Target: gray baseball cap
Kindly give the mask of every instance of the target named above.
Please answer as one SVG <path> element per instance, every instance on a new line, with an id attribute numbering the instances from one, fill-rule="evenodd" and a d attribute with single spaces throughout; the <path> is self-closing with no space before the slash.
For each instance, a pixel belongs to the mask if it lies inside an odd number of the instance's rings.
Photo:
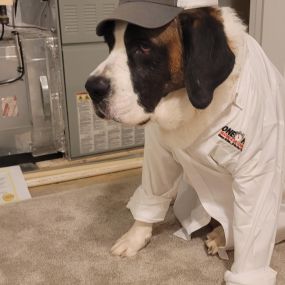
<path id="1" fill-rule="evenodd" d="M 156 28 L 161 27 L 167 24 L 172 21 L 175 17 L 185 9 L 195 8 L 209 6 L 218 6 L 218 0 L 119 0 L 119 6 L 115 10 L 109 17 L 104 19 L 97 25 L 96 32 L 98 36 L 102 36 L 105 24 L 111 21 L 120 20 L 140 26 L 146 28 Z"/>
<path id="2" fill-rule="evenodd" d="M 115 10 L 109 17 L 104 19 L 97 25 L 96 32 L 98 36 L 102 36 L 104 27 L 107 22 L 118 20 L 122 20 L 142 27 L 149 28 L 156 28 L 161 27 L 172 21 L 183 9 L 183 8 L 177 6 L 177 0 L 119 0 L 119 6 Z"/>

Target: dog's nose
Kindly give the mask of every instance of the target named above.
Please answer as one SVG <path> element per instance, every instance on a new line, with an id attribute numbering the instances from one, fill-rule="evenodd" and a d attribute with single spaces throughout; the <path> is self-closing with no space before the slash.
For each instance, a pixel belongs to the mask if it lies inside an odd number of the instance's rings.
<path id="1" fill-rule="evenodd" d="M 92 76 L 91 78 L 90 76 L 85 85 L 85 87 L 91 98 L 95 103 L 98 103 L 107 96 L 110 90 L 110 80 L 104 77 L 100 76 L 95 76 L 97 77 Z"/>

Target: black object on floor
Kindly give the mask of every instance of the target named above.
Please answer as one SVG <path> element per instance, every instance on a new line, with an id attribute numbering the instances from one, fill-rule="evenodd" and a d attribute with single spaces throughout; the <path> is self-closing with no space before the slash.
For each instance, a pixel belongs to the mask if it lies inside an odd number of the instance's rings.
<path id="1" fill-rule="evenodd" d="M 8 156 L 0 157 L 0 167 L 6 167 L 16 165 L 23 165 L 23 169 L 25 169 L 27 166 L 28 163 L 29 167 L 27 168 L 32 168 L 31 165 L 32 164 L 36 164 L 34 163 L 47 160 L 58 159 L 56 158 L 61 158 L 65 155 L 62 153 L 58 153 L 41 156 L 37 157 L 33 157 L 32 154 L 27 153 L 23 154 L 20 154 Z"/>

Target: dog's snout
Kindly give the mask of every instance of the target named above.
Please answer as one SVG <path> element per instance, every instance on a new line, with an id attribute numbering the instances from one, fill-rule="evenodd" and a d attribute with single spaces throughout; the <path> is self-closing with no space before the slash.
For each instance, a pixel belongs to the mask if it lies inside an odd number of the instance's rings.
<path id="1" fill-rule="evenodd" d="M 90 77 L 87 81 L 85 85 L 85 87 L 91 98 L 96 103 L 98 103 L 107 96 L 110 90 L 110 80 L 106 78 L 101 76 L 96 76 L 98 77 Z"/>

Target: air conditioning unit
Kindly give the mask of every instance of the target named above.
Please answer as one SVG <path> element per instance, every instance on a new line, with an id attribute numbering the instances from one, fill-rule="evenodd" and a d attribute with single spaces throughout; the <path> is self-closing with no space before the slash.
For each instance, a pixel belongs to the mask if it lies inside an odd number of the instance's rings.
<path id="1" fill-rule="evenodd" d="M 0 156 L 4 156 L 22 153 L 31 153 L 35 156 L 43 155 L 60 151 L 65 151 L 65 144 L 64 127 L 61 98 L 62 98 L 62 92 L 61 69 L 60 64 L 58 38 L 50 32 L 34 31 L 22 29 L 19 32 L 19 40 L 21 41 L 22 51 L 17 50 L 19 49 L 12 35 L 7 32 L 7 37 L 0 42 L 0 138 Z M 19 72 L 19 60 L 21 52 L 23 53 L 24 75 L 21 79 L 8 83 L 14 78 L 18 76 Z"/>
<path id="2" fill-rule="evenodd" d="M 48 4 L 37 0 L 21 0 L 21 10 L 22 20 L 29 24 L 43 25 L 56 31 L 60 41 L 60 52 L 62 67 L 62 77 L 64 81 L 65 122 L 67 153 L 68 157 L 73 158 L 105 152 L 142 146 L 144 143 L 144 129 L 141 127 L 129 127 L 113 122 L 108 122 L 97 117 L 94 112 L 92 103 L 84 88 L 85 83 L 90 73 L 108 54 L 108 49 L 102 38 L 97 37 L 95 31 L 98 21 L 111 13 L 118 4 L 118 0 L 83 0 L 79 1 L 73 0 L 50 0 Z"/>

